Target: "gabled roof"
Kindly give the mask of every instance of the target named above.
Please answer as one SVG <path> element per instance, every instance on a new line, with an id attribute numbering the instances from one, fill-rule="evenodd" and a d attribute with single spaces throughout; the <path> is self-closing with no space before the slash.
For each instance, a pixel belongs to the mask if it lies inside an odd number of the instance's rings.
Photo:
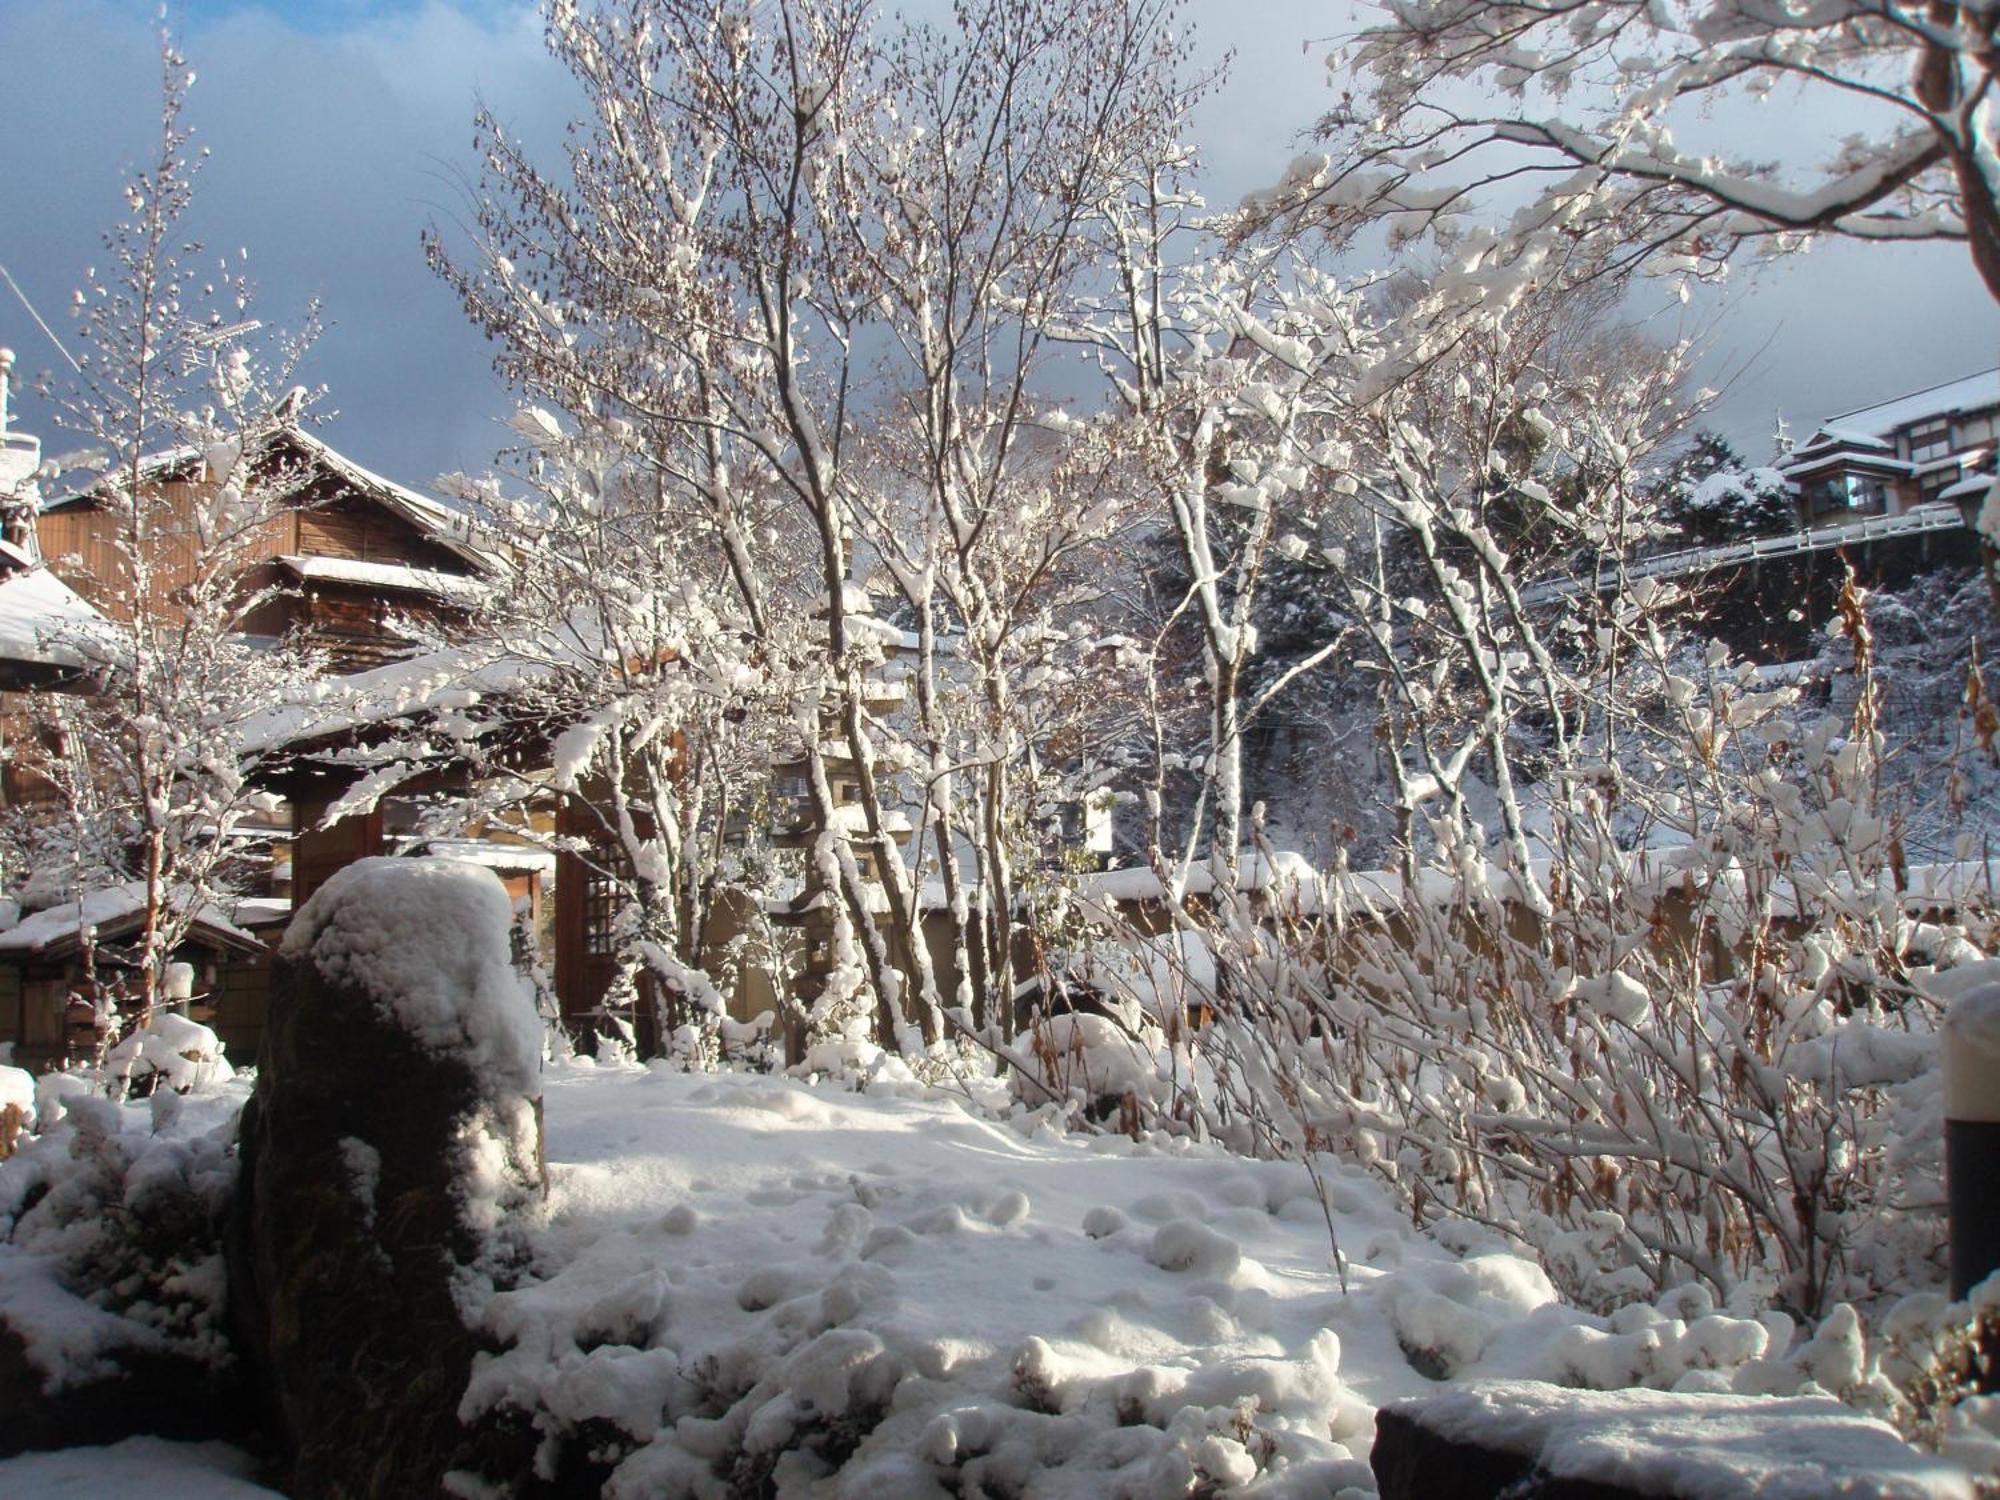
<path id="1" fill-rule="evenodd" d="M 286 446 L 303 462 L 340 481 L 350 492 L 385 509 L 482 573 L 500 570 L 504 560 L 470 542 L 471 522 L 464 512 L 382 476 L 343 455 L 325 441 L 295 425 L 285 424 L 273 430 L 268 442 Z M 139 464 L 140 483 L 165 479 L 191 471 L 204 460 L 204 450 L 191 444 L 144 457 Z M 96 501 L 117 481 L 108 477 L 42 503 L 43 514 Z"/>
<path id="2" fill-rule="evenodd" d="M 381 476 L 336 451 L 322 439 L 290 425 L 282 430 L 302 454 L 316 461 L 357 490 L 402 517 L 437 542 L 461 556 L 481 572 L 491 573 L 502 567 L 503 559 L 470 543 L 471 519 L 463 512 L 440 501 Z"/>
<path id="3" fill-rule="evenodd" d="M 54 958 L 80 947 L 80 928 L 93 929 L 99 942 L 111 942 L 140 930 L 147 914 L 145 882 L 136 881 L 85 893 L 81 901 L 71 901 L 28 915 L 0 934 L 0 958 Z M 264 944 L 212 905 L 204 904 L 189 921 L 188 936 L 211 947 L 253 954 L 264 951 Z"/>
<path id="4" fill-rule="evenodd" d="M 1949 382 L 1915 391 L 1889 401 L 1839 414 L 1829 418 L 1826 429 L 1838 428 L 1883 437 L 1928 419 L 2000 407 L 2000 368 L 1993 368 Z"/>

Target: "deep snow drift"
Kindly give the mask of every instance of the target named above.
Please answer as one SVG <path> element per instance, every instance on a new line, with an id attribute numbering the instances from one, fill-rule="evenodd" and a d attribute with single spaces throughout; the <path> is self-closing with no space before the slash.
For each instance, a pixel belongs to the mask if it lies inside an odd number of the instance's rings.
<path id="1" fill-rule="evenodd" d="M 1602 1319 L 1559 1305 L 1542 1270 L 1485 1230 L 1418 1234 L 1361 1172 L 1325 1160 L 1326 1208 L 1300 1165 L 1249 1161 L 1180 1139 L 1077 1135 L 999 1095 L 976 1102 L 886 1075 L 859 1093 L 829 1081 L 560 1063 L 544 1077 L 551 1195 L 544 1219 L 526 1230 L 529 1279 L 487 1299 L 482 1317 L 503 1352 L 476 1368 L 463 1413 L 516 1408 L 546 1433 L 545 1464 L 579 1440 L 612 1462 L 611 1496 L 718 1495 L 765 1478 L 786 1496 L 1180 1496 L 1196 1488 L 1259 1495 L 1371 1495 L 1367 1458 L 1377 1406 L 1463 1378 L 1528 1377 L 1586 1386 L 1818 1393 L 1864 1379 L 1852 1318 L 1835 1318 L 1801 1350 L 1782 1314 L 1719 1311 L 1694 1287 Z M 136 1457 L 132 1445 L 0 1462 L 0 1494 L 76 1494 L 80 1476 Z M 246 1493 L 213 1449 L 147 1443 L 144 1460 L 179 1493 Z M 1909 1494 L 1968 1495 L 1963 1476 L 1910 1450 Z M 1331 1254 L 1328 1208 L 1347 1263 L 1345 1294 Z M 146 1128 L 146 1109 L 123 1106 L 132 1129 Z"/>

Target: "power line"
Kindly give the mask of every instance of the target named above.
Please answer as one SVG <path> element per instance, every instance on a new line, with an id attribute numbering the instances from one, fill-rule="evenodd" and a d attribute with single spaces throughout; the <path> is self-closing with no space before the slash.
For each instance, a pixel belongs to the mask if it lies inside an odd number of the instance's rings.
<path id="1" fill-rule="evenodd" d="M 79 375 L 83 373 L 80 365 L 67 349 L 51 327 L 42 317 L 25 293 L 17 284 L 4 264 L 0 262 L 0 277 L 14 293 L 33 320 L 75 372 Z"/>

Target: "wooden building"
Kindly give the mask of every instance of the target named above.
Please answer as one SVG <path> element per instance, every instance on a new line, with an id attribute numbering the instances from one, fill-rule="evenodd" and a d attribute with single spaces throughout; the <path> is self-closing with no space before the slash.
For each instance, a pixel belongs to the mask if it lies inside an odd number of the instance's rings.
<path id="1" fill-rule="evenodd" d="M 248 463 L 253 483 L 282 493 L 284 503 L 257 528 L 246 549 L 245 589 L 276 588 L 276 593 L 246 624 L 252 636 L 294 636 L 325 652 L 332 672 L 353 672 L 409 653 L 412 643 L 401 622 L 446 627 L 473 603 L 500 561 L 469 542 L 465 517 L 440 502 L 374 474 L 295 425 L 280 425 Z M 134 599 L 107 482 L 43 504 L 37 522 L 38 550 L 55 574 L 95 607 L 114 618 L 128 618 L 140 602 Z M 173 591 L 192 576 L 199 546 L 194 518 L 217 482 L 199 450 L 185 449 L 147 459 L 139 480 L 166 498 L 167 527 L 154 535 L 158 601 L 150 607 L 170 610 Z"/>
<path id="2" fill-rule="evenodd" d="M 59 904 L 23 917 L 0 933 L 0 1042 L 9 1043 L 13 1064 L 34 1068 L 88 1051 L 94 1039 L 94 1019 L 83 953 L 85 932 L 92 934 L 96 985 L 113 993 L 126 976 L 119 957 L 121 940 L 135 937 L 146 922 L 146 901 L 142 882 L 91 892 L 81 900 Z M 265 941 L 218 911 L 205 908 L 192 918 L 185 939 L 169 958 L 190 964 L 194 972 L 196 1015 L 211 1020 L 227 1045 L 260 1035 L 268 989 L 268 950 Z"/>
<path id="3" fill-rule="evenodd" d="M 1830 417 L 1774 465 L 1798 497 L 1801 525 L 1809 528 L 1843 523 L 1864 517 L 1902 515 L 1924 505 L 1953 504 L 1976 511 L 1991 478 L 1995 445 L 2000 444 L 2000 369 L 1994 369 Z"/>

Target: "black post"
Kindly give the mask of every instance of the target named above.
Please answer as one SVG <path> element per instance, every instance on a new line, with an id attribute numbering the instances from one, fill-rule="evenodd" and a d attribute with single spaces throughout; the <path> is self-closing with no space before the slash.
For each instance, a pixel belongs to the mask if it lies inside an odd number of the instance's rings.
<path id="1" fill-rule="evenodd" d="M 1946 1017 L 1941 1037 L 1951 1293 L 1954 1300 L 1964 1300 L 1972 1289 L 2000 1268 L 2000 973 L 1986 982 L 1951 986 L 1956 992 Z"/>

